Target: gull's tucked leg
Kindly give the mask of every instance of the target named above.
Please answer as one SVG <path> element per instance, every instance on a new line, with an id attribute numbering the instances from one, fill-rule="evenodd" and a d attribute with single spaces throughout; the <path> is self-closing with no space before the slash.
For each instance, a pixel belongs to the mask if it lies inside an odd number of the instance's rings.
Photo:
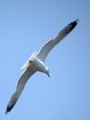
<path id="1" fill-rule="evenodd" d="M 29 62 L 32 63 L 34 61 L 30 60 Z"/>

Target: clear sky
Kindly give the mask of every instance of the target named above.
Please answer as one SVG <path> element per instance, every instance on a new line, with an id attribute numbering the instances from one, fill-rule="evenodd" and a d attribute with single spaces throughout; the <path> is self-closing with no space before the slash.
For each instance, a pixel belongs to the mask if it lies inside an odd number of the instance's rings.
<path id="1" fill-rule="evenodd" d="M 90 0 L 0 0 L 0 73 L 1 77 L 0 84 L 0 120 L 90 120 Z M 37 72 L 34 76 L 31 77 L 26 85 L 24 90 L 21 95 L 17 103 L 10 113 L 5 115 L 6 108 L 8 101 L 15 89 L 17 81 L 23 70 L 20 69 L 34 51 L 37 50 L 38 51 L 43 44 L 52 37 L 56 36 L 59 31 L 65 26 L 76 19 L 80 19 L 79 23 L 73 31 L 51 51 L 46 60 L 45 63 L 48 67 L 50 72 L 50 79 L 45 74 Z"/>

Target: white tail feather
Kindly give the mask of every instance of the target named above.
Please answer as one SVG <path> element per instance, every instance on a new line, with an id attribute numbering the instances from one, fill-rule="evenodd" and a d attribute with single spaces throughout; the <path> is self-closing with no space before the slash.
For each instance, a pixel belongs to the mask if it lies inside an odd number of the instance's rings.
<path id="1" fill-rule="evenodd" d="M 23 69 L 28 68 L 30 65 L 29 61 L 28 61 L 20 68 Z"/>
<path id="2" fill-rule="evenodd" d="M 37 55 L 37 51 L 35 51 L 30 57 L 28 60 L 21 68 L 22 69 L 28 68 L 30 66 L 30 62 L 28 61 L 34 61 L 34 59 L 35 59 Z"/>

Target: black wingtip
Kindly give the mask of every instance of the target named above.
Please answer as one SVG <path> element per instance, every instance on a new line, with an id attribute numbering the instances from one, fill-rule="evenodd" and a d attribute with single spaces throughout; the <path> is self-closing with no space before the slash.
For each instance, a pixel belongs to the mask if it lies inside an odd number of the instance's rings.
<path id="1" fill-rule="evenodd" d="M 7 106 L 5 114 L 8 114 L 6 113 L 10 112 L 14 105 L 10 106 L 12 107 Z"/>
<path id="2" fill-rule="evenodd" d="M 78 24 L 79 20 L 78 18 L 77 20 L 74 20 L 76 21 L 69 23 L 71 24 L 68 24 L 72 26 L 71 30 L 75 28 L 74 27 Z"/>

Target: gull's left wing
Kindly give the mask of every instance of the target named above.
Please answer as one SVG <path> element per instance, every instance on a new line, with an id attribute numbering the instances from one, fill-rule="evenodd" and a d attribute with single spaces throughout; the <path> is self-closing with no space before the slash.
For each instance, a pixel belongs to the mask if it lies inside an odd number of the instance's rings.
<path id="1" fill-rule="evenodd" d="M 6 114 L 13 108 L 16 103 L 18 99 L 21 94 L 22 90 L 23 90 L 25 85 L 28 80 L 36 71 L 34 70 L 30 67 L 28 67 L 21 76 L 18 81 L 15 92 L 13 94 L 11 97 L 9 102 L 7 106 L 6 113 Z"/>

